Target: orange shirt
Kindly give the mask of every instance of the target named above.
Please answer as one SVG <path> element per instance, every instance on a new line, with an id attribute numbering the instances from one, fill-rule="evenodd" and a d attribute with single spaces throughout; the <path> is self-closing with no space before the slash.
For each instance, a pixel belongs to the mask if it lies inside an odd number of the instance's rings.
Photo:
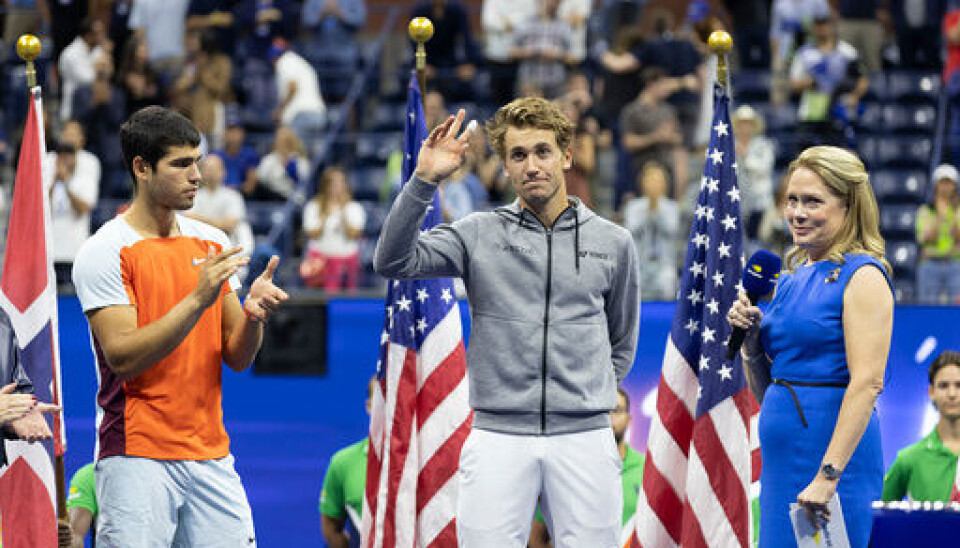
<path id="1" fill-rule="evenodd" d="M 221 289 L 221 298 L 204 312 L 195 326 L 175 350 L 134 379 L 123 383 L 105 362 L 96 337 L 91 337 L 99 372 L 98 425 L 99 458 L 122 455 L 168 460 L 199 460 L 221 458 L 229 453 L 229 439 L 223 425 L 221 398 L 223 296 L 239 286 L 235 277 Z M 74 265 L 73 278 L 84 313 L 108 306 L 134 306 L 137 312 L 138 328 L 157 321 L 194 289 L 199 279 L 200 266 L 207 256 L 208 246 L 218 252 L 229 245 L 223 232 L 199 222 L 178 215 L 181 235 L 170 238 L 143 238 L 119 217 L 107 223 L 81 247 Z"/>

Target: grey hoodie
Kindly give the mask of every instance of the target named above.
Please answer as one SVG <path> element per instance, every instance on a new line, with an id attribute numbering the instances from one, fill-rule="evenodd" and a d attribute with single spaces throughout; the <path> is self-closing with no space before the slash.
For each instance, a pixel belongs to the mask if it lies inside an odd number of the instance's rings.
<path id="1" fill-rule="evenodd" d="M 639 281 L 635 248 L 628 231 L 594 214 L 575 198 L 549 230 L 532 213 L 515 202 L 491 212 L 474 213 L 454 223 L 442 225 L 422 234 L 419 229 L 437 187 L 414 176 L 396 199 L 382 229 L 373 262 L 378 274 L 391 278 L 462 277 L 468 293 L 472 326 L 467 356 L 471 406 L 475 411 L 475 427 L 514 434 L 556 434 L 583 431 L 609 425 L 608 412 L 616 406 L 616 388 L 633 365 L 639 330 Z"/>

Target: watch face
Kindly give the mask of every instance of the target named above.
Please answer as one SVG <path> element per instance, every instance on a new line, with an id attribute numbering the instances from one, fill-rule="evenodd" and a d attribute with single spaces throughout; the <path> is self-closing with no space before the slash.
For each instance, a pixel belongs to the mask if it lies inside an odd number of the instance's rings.
<path id="1" fill-rule="evenodd" d="M 824 477 L 830 480 L 834 480 L 839 479 L 840 475 L 840 471 L 831 464 L 826 464 L 822 466 L 821 471 L 823 473 Z"/>

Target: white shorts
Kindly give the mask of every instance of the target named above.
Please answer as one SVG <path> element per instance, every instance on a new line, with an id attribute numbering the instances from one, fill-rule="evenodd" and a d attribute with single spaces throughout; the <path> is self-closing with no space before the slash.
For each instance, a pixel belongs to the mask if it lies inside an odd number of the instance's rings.
<path id="1" fill-rule="evenodd" d="M 96 491 L 99 508 L 96 537 L 97 547 L 114 548 L 194 547 L 199 548 L 256 548 L 256 543 L 251 510 L 239 477 L 234 468 L 234 457 L 229 455 L 221 459 L 193 461 L 185 460 L 164 461 L 138 457 L 114 456 L 98 461 L 95 468 Z"/>
<path id="2" fill-rule="evenodd" d="M 513 435 L 477 429 L 472 430 L 462 449 L 459 468 L 460 488 L 457 513 L 457 530 L 460 546 L 468 548 L 522 548 L 526 546 L 538 498 L 555 547 L 617 548 L 619 539 L 622 515 L 621 461 L 611 428 L 601 428 L 577 433 L 547 436 Z"/>

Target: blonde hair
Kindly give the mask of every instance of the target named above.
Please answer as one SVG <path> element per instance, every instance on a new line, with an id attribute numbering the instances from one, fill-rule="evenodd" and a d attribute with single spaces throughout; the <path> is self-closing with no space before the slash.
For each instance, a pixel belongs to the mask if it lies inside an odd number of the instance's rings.
<path id="1" fill-rule="evenodd" d="M 892 274 L 891 266 L 885 258 L 885 242 L 879 231 L 879 209 L 866 170 L 862 162 L 855 154 L 842 148 L 830 146 L 817 146 L 805 149 L 788 167 L 786 182 L 800 168 L 808 169 L 818 176 L 830 193 L 842 200 L 847 208 L 846 215 L 827 254 L 829 260 L 838 264 L 844 264 L 843 253 L 867 254 L 879 260 L 888 274 Z M 809 260 L 808 252 L 795 246 L 786 256 L 786 268 L 791 272 Z"/>
<path id="2" fill-rule="evenodd" d="M 320 176 L 317 193 L 314 195 L 313 199 L 318 205 L 322 219 L 330 214 L 333 208 L 331 203 L 329 194 L 331 185 L 335 175 L 340 174 L 345 179 L 344 190 L 346 197 L 346 202 L 349 203 L 354 199 L 349 184 L 346 180 L 346 171 L 341 165 L 335 165 L 325 168 Z"/>
<path id="3" fill-rule="evenodd" d="M 506 157 L 505 142 L 505 135 L 508 127 L 553 130 L 558 145 L 561 150 L 565 150 L 571 146 L 574 127 L 571 121 L 565 116 L 557 105 L 545 99 L 537 97 L 524 97 L 513 101 L 499 109 L 491 120 L 486 123 L 485 128 L 488 139 L 493 148 L 502 159 Z"/>

